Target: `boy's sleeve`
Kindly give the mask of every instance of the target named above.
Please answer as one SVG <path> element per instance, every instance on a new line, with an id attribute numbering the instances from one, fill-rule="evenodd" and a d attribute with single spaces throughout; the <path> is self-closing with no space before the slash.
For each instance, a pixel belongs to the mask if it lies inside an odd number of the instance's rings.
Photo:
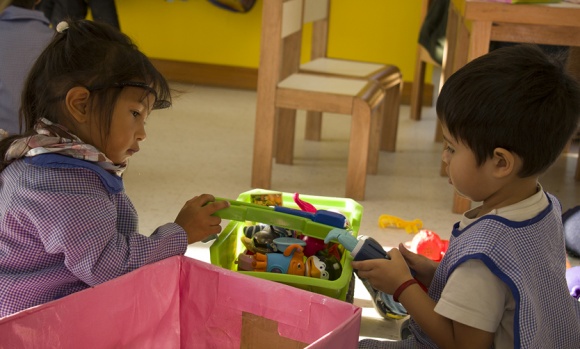
<path id="1" fill-rule="evenodd" d="M 450 276 L 443 291 L 440 299 L 435 308 L 437 313 L 454 321 L 488 332 L 495 333 L 506 311 L 514 311 L 515 303 L 507 285 L 496 276 L 480 260 L 468 260 L 456 268 Z"/>

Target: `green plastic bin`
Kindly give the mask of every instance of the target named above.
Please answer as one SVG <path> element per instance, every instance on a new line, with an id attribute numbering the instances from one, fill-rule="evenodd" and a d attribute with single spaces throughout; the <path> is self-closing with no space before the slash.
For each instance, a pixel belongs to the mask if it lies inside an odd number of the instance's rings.
<path id="1" fill-rule="evenodd" d="M 264 272 L 239 271 L 244 274 L 285 284 L 302 289 L 346 301 L 353 274 L 350 262 L 352 258 L 349 252 L 345 250 L 340 261 L 343 269 L 340 277 L 332 281 L 303 276 Z M 233 271 L 238 271 L 235 262 L 239 254 L 244 252 L 245 248 L 241 241 L 243 234 L 243 227 L 247 225 L 246 222 L 230 221 L 210 248 L 210 259 L 212 264 Z M 310 203 L 320 210 L 332 210 L 337 211 L 345 215 L 350 223 L 353 235 L 357 237 L 360 226 L 363 210 L 362 206 L 352 199 L 306 195 L 301 194 L 299 198 Z M 236 200 L 249 203 L 252 194 L 264 194 L 280 192 L 257 189 L 240 194 Z M 293 193 L 282 193 L 284 206 L 298 209 L 293 199 Z M 313 229 L 313 233 L 302 232 L 306 235 L 322 238 L 320 229 Z M 274 224 L 267 222 L 250 222 L 251 224 L 264 223 Z"/>

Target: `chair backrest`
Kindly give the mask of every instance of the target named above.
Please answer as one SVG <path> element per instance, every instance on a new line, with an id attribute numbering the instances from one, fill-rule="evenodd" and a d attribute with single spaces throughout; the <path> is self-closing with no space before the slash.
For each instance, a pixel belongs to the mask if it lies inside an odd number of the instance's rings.
<path id="1" fill-rule="evenodd" d="M 330 0 L 268 0 L 263 2 L 263 10 L 260 69 L 271 71 L 276 69 L 271 65 L 279 65 L 279 75 L 276 80 L 280 81 L 292 74 L 297 72 L 299 68 L 302 48 L 302 33 L 304 24 L 312 22 L 312 34 L 311 59 L 322 57 L 326 56 Z"/>
<path id="2" fill-rule="evenodd" d="M 270 86 L 274 86 L 280 81 L 292 74 L 297 72 L 300 62 L 303 8 L 303 0 L 269 0 L 263 2 L 260 63 L 259 68 L 259 78 L 258 85 L 261 81 Z"/>
<path id="3" fill-rule="evenodd" d="M 304 23 L 312 23 L 312 30 L 310 59 L 313 60 L 317 58 L 326 57 L 328 41 L 328 31 L 329 21 L 328 19 L 330 11 L 330 0 L 305 0 Z"/>

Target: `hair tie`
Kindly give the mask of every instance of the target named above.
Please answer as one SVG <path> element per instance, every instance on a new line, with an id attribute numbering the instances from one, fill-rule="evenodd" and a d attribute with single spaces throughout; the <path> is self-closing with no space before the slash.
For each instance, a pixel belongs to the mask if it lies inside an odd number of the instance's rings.
<path id="1" fill-rule="evenodd" d="M 56 27 L 56 31 L 59 33 L 62 33 L 69 29 L 69 24 L 65 21 L 61 21 L 61 23 L 60 21 Z"/>

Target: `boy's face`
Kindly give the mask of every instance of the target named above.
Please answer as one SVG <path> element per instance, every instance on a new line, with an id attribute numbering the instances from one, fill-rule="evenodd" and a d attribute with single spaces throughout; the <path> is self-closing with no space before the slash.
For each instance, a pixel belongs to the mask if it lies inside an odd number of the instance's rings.
<path id="1" fill-rule="evenodd" d="M 486 161 L 483 165 L 478 166 L 475 156 L 472 150 L 463 143 L 453 138 L 445 126 L 442 126 L 445 147 L 442 154 L 442 160 L 446 165 L 446 172 L 449 179 L 449 183 L 452 184 L 459 194 L 477 202 L 484 201 L 493 190 L 493 184 L 490 172 L 490 161 Z"/>

